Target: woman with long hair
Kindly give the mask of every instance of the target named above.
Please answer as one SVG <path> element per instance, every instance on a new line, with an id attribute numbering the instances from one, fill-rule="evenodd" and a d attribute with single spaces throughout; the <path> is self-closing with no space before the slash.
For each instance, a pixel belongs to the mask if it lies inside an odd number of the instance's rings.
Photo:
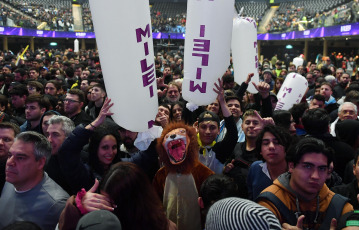
<path id="1" fill-rule="evenodd" d="M 163 230 L 172 230 L 176 229 L 175 224 L 171 222 L 167 219 L 161 202 L 159 198 L 156 194 L 148 178 L 143 171 L 134 164 L 129 162 L 119 162 L 111 167 L 100 183 L 96 181 L 94 186 L 87 192 L 80 193 L 76 196 L 70 197 L 65 208 L 60 217 L 59 226 L 61 230 L 74 228 L 81 216 L 80 213 L 85 214 L 92 211 L 102 209 L 112 211 L 119 219 L 124 230 L 150 229 Z M 99 188 L 100 194 L 95 191 Z"/>
<path id="2" fill-rule="evenodd" d="M 280 72 L 279 76 L 278 77 L 285 79 L 288 73 L 289 72 L 285 69 L 282 69 Z"/>
<path id="3" fill-rule="evenodd" d="M 203 109 L 198 109 L 194 112 L 192 112 L 186 108 L 185 103 L 181 101 L 176 101 L 178 102 L 171 103 L 170 117 L 170 121 L 173 122 L 179 122 L 181 121 L 187 124 L 191 125 L 195 122 L 198 115 L 202 110 Z"/>
<path id="4" fill-rule="evenodd" d="M 292 115 L 289 111 L 283 110 L 277 110 L 273 112 L 273 117 L 272 117 L 274 121 L 277 126 L 280 126 L 287 130 L 292 135 L 296 135 L 295 121 L 294 120 Z"/>
<path id="5" fill-rule="evenodd" d="M 111 100 L 106 99 L 98 117 L 84 128 L 82 125 L 77 126 L 64 142 L 59 150 L 58 157 L 62 172 L 66 181 L 69 185 L 73 195 L 83 188 L 87 189 L 91 188 L 96 178 L 100 181 L 107 172 L 112 164 L 121 161 L 118 150 L 120 139 L 117 125 L 110 125 L 111 121 L 104 124 L 106 117 L 113 114 L 108 110 L 112 107 Z M 148 174 L 149 177 L 158 170 L 158 165 L 157 154 L 155 150 L 155 144 L 151 144 L 146 151 L 140 151 L 127 160 L 138 165 Z M 82 159 L 82 149 L 87 144 L 89 144 L 88 151 L 88 163 L 84 163 Z"/>
<path id="6" fill-rule="evenodd" d="M 184 112 L 185 106 L 183 102 L 179 101 L 174 103 L 171 105 L 170 117 L 170 120 L 173 121 L 178 122 L 184 120 Z"/>
<path id="7" fill-rule="evenodd" d="M 255 108 L 256 106 L 256 101 L 253 93 L 251 93 L 248 91 L 246 91 L 244 96 L 243 99 L 243 105 L 244 111 L 249 110 L 247 109 Z"/>
<path id="8" fill-rule="evenodd" d="M 108 195 L 110 199 L 117 208 L 114 209 L 114 214 L 119 218 L 124 229 L 132 230 L 143 229 L 161 229 L 165 230 L 168 229 L 168 222 L 161 202 L 148 178 L 142 170 L 132 163 L 126 162 L 121 162 L 114 165 L 102 181 L 100 185 L 100 190 L 104 191 Z"/>
<path id="9" fill-rule="evenodd" d="M 59 150 L 58 157 L 62 172 L 71 189 L 73 194 L 74 194 L 83 188 L 90 189 L 96 179 L 100 180 L 105 173 L 109 168 L 117 154 L 117 149 L 119 141 L 118 132 L 113 128 L 101 126 L 104 122 L 107 115 L 113 115 L 109 111 L 113 104 L 111 104 L 109 100 L 106 99 L 99 116 L 86 127 L 80 126 L 76 127 L 66 140 L 64 142 Z M 88 163 L 84 163 L 81 154 L 83 147 L 89 143 Z"/>
<path id="10" fill-rule="evenodd" d="M 277 77 L 275 81 L 274 87 L 272 91 L 270 92 L 272 92 L 276 95 L 277 95 L 284 81 L 284 79 L 280 77 Z"/>
<path id="11" fill-rule="evenodd" d="M 222 121 L 223 117 L 220 104 L 218 100 L 219 99 L 215 99 L 215 101 L 205 107 L 205 110 L 210 111 L 218 115 Z"/>

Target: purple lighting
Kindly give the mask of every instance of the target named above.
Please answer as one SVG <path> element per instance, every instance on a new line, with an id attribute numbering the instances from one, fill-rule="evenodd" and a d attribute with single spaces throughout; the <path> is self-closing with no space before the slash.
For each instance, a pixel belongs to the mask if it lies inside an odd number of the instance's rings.
<path id="1" fill-rule="evenodd" d="M 352 23 L 354 24 L 349 24 L 326 27 L 316 28 L 303 31 L 294 31 L 285 33 L 273 34 L 265 33 L 267 34 L 258 34 L 257 37 L 258 40 L 288 40 L 293 39 L 316 38 L 338 36 L 350 36 L 359 34 L 359 23 Z M 12 27 L 0 27 L 0 34 L 15 36 L 41 37 L 64 38 L 95 38 L 95 32 L 71 32 L 57 31 L 37 30 L 24 28 Z M 185 39 L 185 33 L 153 33 L 153 39 L 168 39 L 169 37 L 172 39 Z M 199 34 L 204 36 L 204 27 Z"/>

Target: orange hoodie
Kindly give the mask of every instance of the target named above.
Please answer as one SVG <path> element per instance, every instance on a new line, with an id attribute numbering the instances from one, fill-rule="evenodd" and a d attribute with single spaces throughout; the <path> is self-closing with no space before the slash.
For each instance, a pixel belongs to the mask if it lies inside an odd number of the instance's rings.
<path id="1" fill-rule="evenodd" d="M 300 210 L 300 214 L 305 216 L 303 223 L 304 228 L 314 229 L 318 229 L 325 218 L 326 211 L 335 193 L 329 190 L 325 183 L 318 195 L 315 199 L 311 200 L 307 200 L 303 199 L 296 195 L 289 185 L 290 174 L 288 173 L 283 174 L 274 181 L 272 185 L 268 187 L 261 192 L 270 192 L 277 196 L 290 211 L 296 212 Z M 287 222 L 272 202 L 262 198 L 256 201 L 261 205 L 269 209 L 276 215 L 280 222 L 282 224 Z M 346 203 L 343 208 L 342 215 L 353 210 L 352 204 Z M 299 204 L 299 210 L 297 208 L 297 200 Z"/>

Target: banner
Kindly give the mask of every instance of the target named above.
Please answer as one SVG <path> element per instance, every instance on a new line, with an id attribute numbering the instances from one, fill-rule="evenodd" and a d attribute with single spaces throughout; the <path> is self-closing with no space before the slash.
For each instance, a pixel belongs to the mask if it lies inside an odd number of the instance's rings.
<path id="1" fill-rule="evenodd" d="M 145 131 L 152 126 L 158 110 L 157 88 L 156 83 L 151 23 L 149 5 L 149 0 L 128 0 L 124 1 L 112 0 L 90 0 L 90 5 L 102 69 L 108 97 L 112 99 L 114 104 L 111 110 L 114 113 L 113 118 L 117 124 L 129 130 L 137 132 Z"/>
<path id="2" fill-rule="evenodd" d="M 234 73 L 235 82 L 239 85 L 246 80 L 249 73 L 255 73 L 251 80 L 253 82 L 257 84 L 259 83 L 258 62 L 258 54 L 257 33 L 257 28 L 255 20 L 251 18 L 247 17 L 236 17 L 233 22 L 232 43 L 232 57 Z M 257 93 L 257 91 L 251 82 L 247 89 L 251 94 Z"/>
<path id="3" fill-rule="evenodd" d="M 308 85 L 306 78 L 299 74 L 295 73 L 289 73 L 286 77 L 277 95 L 278 101 L 275 110 L 288 110 L 295 104 L 300 103 L 307 89 Z"/>
<path id="4" fill-rule="evenodd" d="M 217 95 L 213 90 L 215 81 L 223 76 L 230 63 L 230 46 L 232 30 L 232 21 L 234 10 L 234 0 L 188 0 L 187 9 L 185 48 L 184 58 L 185 62 L 184 69 L 184 77 L 182 85 L 182 95 L 184 99 L 191 103 L 198 105 L 207 105 L 211 103 L 216 99 Z"/>

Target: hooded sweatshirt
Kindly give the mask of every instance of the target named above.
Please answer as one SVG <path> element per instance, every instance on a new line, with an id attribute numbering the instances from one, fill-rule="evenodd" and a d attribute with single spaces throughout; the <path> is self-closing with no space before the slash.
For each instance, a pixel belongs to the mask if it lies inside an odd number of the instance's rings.
<path id="1" fill-rule="evenodd" d="M 268 187 L 261 192 L 269 192 L 273 193 L 276 197 L 280 199 L 287 208 L 294 213 L 298 212 L 298 218 L 301 214 L 305 216 L 303 223 L 303 228 L 307 229 L 318 229 L 325 218 L 326 211 L 335 193 L 329 190 L 325 183 L 317 196 L 317 197 L 312 200 L 306 200 L 305 198 L 298 195 L 292 190 L 289 184 L 290 178 L 290 173 L 284 173 L 275 180 L 272 185 Z M 273 203 L 265 199 L 262 198 L 256 201 L 261 205 L 269 209 L 276 215 L 280 222 L 282 224 L 287 222 L 278 210 Z M 352 204 L 346 203 L 342 210 L 342 215 L 353 210 Z"/>

